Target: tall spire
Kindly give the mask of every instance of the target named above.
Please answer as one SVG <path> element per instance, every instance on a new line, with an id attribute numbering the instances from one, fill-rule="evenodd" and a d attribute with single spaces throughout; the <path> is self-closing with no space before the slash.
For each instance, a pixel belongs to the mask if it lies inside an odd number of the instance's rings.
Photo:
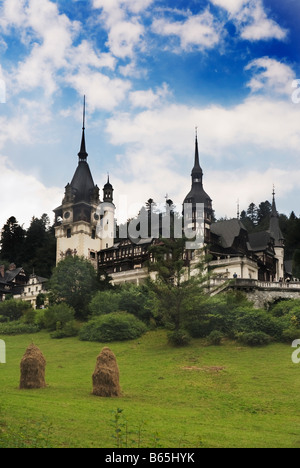
<path id="1" fill-rule="evenodd" d="M 275 194 L 275 186 L 273 186 L 272 199 L 272 208 L 271 213 L 270 226 L 269 231 L 273 238 L 275 242 L 275 247 L 282 247 L 284 244 L 284 238 L 281 229 L 280 230 L 279 216 L 276 205 Z"/>
<path id="2" fill-rule="evenodd" d="M 198 138 L 197 130 L 197 126 L 196 128 L 195 143 L 195 157 L 194 166 L 192 170 L 192 185 L 195 183 L 201 183 L 202 185 L 203 177 L 203 173 L 202 169 L 200 165 L 199 158 Z"/>
<path id="3" fill-rule="evenodd" d="M 79 161 L 86 161 L 88 154 L 86 151 L 85 136 L 85 117 L 86 109 L 85 96 L 84 94 L 83 113 L 83 120 L 82 135 L 80 151 L 78 154 L 79 158 Z"/>

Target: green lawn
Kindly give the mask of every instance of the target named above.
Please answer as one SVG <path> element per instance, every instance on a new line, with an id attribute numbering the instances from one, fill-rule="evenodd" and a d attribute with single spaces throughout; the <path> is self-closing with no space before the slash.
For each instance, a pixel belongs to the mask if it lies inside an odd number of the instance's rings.
<path id="1" fill-rule="evenodd" d="M 300 365 L 293 364 L 291 360 L 292 347 L 282 344 L 275 344 L 262 348 L 247 348 L 230 341 L 219 347 L 205 345 L 204 340 L 193 340 L 191 346 L 184 348 L 172 348 L 167 345 L 165 331 L 148 332 L 138 340 L 128 342 L 108 344 L 117 357 L 121 377 L 122 399 L 104 399 L 92 395 L 91 377 L 95 366 L 97 356 L 104 345 L 96 343 L 81 342 L 77 339 L 52 340 L 45 331 L 31 336 L 26 335 L 5 337 L 7 349 L 7 363 L 0 366 L 0 437 L 12 431 L 18 444 L 19 438 L 26 444 L 48 444 L 53 447 L 116 447 L 118 443 L 116 439 L 115 414 L 118 408 L 123 410 L 119 422 L 122 446 L 135 447 L 188 448 L 206 447 L 300 447 Z M 47 360 L 46 377 L 47 389 L 19 391 L 19 365 L 26 348 L 33 341 L 41 349 Z"/>

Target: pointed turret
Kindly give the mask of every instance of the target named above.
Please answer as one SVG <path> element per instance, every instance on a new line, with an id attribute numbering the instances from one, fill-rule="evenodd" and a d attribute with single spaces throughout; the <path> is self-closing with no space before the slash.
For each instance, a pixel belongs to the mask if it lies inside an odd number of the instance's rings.
<path id="1" fill-rule="evenodd" d="M 110 178 L 108 173 L 108 178 L 107 182 L 104 186 L 103 191 L 103 201 L 105 202 L 112 203 L 113 201 L 113 194 L 114 190 L 112 185 L 110 182 Z"/>
<path id="2" fill-rule="evenodd" d="M 195 183 L 202 183 L 203 179 L 203 173 L 202 169 L 200 165 L 199 158 L 198 138 L 196 131 L 195 146 L 195 157 L 194 166 L 192 170 L 191 177 L 192 175 L 192 182 Z"/>
<path id="3" fill-rule="evenodd" d="M 191 191 L 188 194 L 184 200 L 183 210 L 185 221 L 188 225 L 189 228 L 191 224 L 193 230 L 197 230 L 197 225 L 199 228 L 199 221 L 198 219 L 200 207 L 203 206 L 204 210 L 203 216 L 204 214 L 204 240 L 208 245 L 210 238 L 210 228 L 212 220 L 213 211 L 212 206 L 212 201 L 208 194 L 205 191 L 203 187 L 203 172 L 200 165 L 199 156 L 198 139 L 197 132 L 196 130 L 195 147 L 195 151 L 194 166 L 191 173 L 192 183 Z M 189 210 L 190 206 L 192 210 L 192 221 L 189 220 Z"/>
<path id="4" fill-rule="evenodd" d="M 282 232 L 280 228 L 279 220 L 279 216 L 276 205 L 275 196 L 275 186 L 273 189 L 272 197 L 273 195 L 272 203 L 272 207 L 270 223 L 269 231 L 275 242 L 275 247 L 283 247 L 284 245 L 284 238 Z"/>
<path id="5" fill-rule="evenodd" d="M 195 155 L 194 166 L 191 173 L 192 182 L 192 186 L 191 190 L 184 200 L 184 203 L 192 203 L 194 208 L 198 202 L 199 204 L 204 203 L 204 207 L 209 215 L 211 216 L 212 212 L 212 201 L 208 194 L 204 191 L 203 184 L 203 172 L 199 161 L 199 157 L 198 140 L 197 133 L 196 131 L 195 148 Z"/>

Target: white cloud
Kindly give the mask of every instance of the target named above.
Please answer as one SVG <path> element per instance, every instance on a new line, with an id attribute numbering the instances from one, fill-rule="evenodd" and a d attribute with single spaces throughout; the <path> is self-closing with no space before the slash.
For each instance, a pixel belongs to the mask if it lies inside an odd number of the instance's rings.
<path id="1" fill-rule="evenodd" d="M 125 98 L 131 87 L 131 82 L 116 78 L 110 79 L 109 77 L 99 72 L 90 71 L 84 68 L 75 74 L 71 73 L 65 77 L 66 82 L 72 86 L 82 97 L 85 94 L 89 103 L 89 108 L 92 113 L 97 109 L 104 109 L 110 111 L 119 105 Z"/>
<path id="2" fill-rule="evenodd" d="M 119 58 L 128 58 L 133 59 L 135 54 L 136 49 L 143 49 L 145 46 L 143 41 L 144 27 L 139 16 L 154 0 L 93 0 L 93 8 L 102 10 L 100 17 L 101 24 L 104 26 L 108 33 L 108 38 L 107 45 L 113 55 Z"/>
<path id="3" fill-rule="evenodd" d="M 33 175 L 25 174 L 9 164 L 8 159 L 0 155 L 0 183 L 2 192 L 5 194 L 17 193 L 18 196 L 9 196 L 9 203 L 3 203 L 1 208 L 0 223 L 1 228 L 10 216 L 15 216 L 20 224 L 24 224 L 28 227 L 30 221 L 33 215 L 39 217 L 45 212 L 49 215 L 51 220 L 53 219 L 52 210 L 61 203 L 61 196 L 62 198 L 61 188 L 51 187 L 46 187 Z"/>
<path id="4" fill-rule="evenodd" d="M 150 109 L 157 106 L 161 104 L 164 100 L 170 93 L 168 86 L 165 82 L 161 88 L 156 88 L 155 92 L 151 89 L 144 91 L 134 91 L 129 94 L 129 99 L 133 107 L 148 108 Z"/>
<path id="5" fill-rule="evenodd" d="M 214 5 L 219 6 L 227 10 L 230 14 L 234 14 L 238 12 L 248 1 L 249 0 L 210 0 Z"/>
<path id="6" fill-rule="evenodd" d="M 157 34 L 164 36 L 171 37 L 173 36 L 179 39 L 181 48 L 187 51 L 196 48 L 202 49 L 211 48 L 215 46 L 219 43 L 221 35 L 221 25 L 216 22 L 212 14 L 207 9 L 205 12 L 197 15 L 191 15 L 182 21 L 169 21 L 165 19 L 157 19 L 153 21 L 152 30 Z"/>
<path id="7" fill-rule="evenodd" d="M 263 5 L 262 0 L 210 0 L 214 5 L 219 6 L 227 10 L 230 19 L 234 22 L 238 29 L 241 37 L 246 40 L 252 41 L 278 39 L 279 40 L 284 40 L 287 35 L 287 30 L 279 26 L 273 19 L 268 17 Z"/>
<path id="8" fill-rule="evenodd" d="M 251 61 L 245 69 L 254 72 L 254 75 L 247 85 L 251 90 L 253 92 L 262 91 L 266 93 L 271 92 L 278 94 L 282 94 L 291 95 L 291 89 L 292 83 L 296 77 L 294 72 L 291 67 L 274 59 L 267 57 L 262 58 Z"/>

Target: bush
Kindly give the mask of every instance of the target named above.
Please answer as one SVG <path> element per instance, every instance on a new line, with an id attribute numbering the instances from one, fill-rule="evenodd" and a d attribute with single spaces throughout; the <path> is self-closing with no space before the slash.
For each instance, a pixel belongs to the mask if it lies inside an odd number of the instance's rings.
<path id="1" fill-rule="evenodd" d="M 300 339 L 300 329 L 292 328 L 288 328 L 284 330 L 282 334 L 282 341 L 287 343 L 291 343 L 296 339 Z"/>
<path id="2" fill-rule="evenodd" d="M 1 323 L 0 324 L 0 335 L 15 335 L 31 333 L 37 333 L 40 329 L 40 327 L 36 325 L 31 324 L 27 324 L 21 321 L 11 321 L 13 322 Z"/>
<path id="3" fill-rule="evenodd" d="M 134 316 L 125 312 L 116 312 L 98 317 L 91 320 L 82 327 L 79 333 L 79 339 L 83 341 L 109 342 L 114 341 L 123 341 L 137 338 L 147 331 L 146 325 Z"/>
<path id="4" fill-rule="evenodd" d="M 209 344 L 217 346 L 221 344 L 221 341 L 223 337 L 223 335 L 220 331 L 214 330 L 216 331 L 213 331 L 209 334 L 208 339 Z"/>
<path id="5" fill-rule="evenodd" d="M 50 333 L 51 338 L 56 339 L 66 338 L 70 337 L 77 336 L 79 331 L 79 328 L 75 320 L 73 320 L 68 322 L 61 326 L 61 328 L 57 327 L 56 331 Z"/>
<path id="6" fill-rule="evenodd" d="M 50 331 L 55 331 L 63 328 L 65 324 L 74 320 L 75 312 L 73 308 L 64 303 L 60 303 L 62 304 L 55 305 L 44 311 L 44 317 L 43 319 L 45 328 Z"/>
<path id="7" fill-rule="evenodd" d="M 259 309 L 257 310 L 245 308 L 247 309 L 237 309 L 236 314 L 236 319 L 234 325 L 234 333 L 245 333 L 250 334 L 253 332 L 262 332 L 267 335 L 268 335 L 277 340 L 281 338 L 283 330 L 283 327 L 281 323 L 265 311 Z"/>
<path id="8" fill-rule="evenodd" d="M 246 332 L 238 333 L 237 336 L 238 341 L 245 345 L 254 347 L 255 346 L 264 346 L 269 344 L 272 340 L 270 336 L 263 332 L 257 331 L 255 332 Z"/>
<path id="9" fill-rule="evenodd" d="M 300 300 L 283 300 L 279 302 L 276 305 L 271 308 L 271 314 L 275 317 L 281 317 L 286 315 L 290 313 L 293 309 L 300 310 Z"/>
<path id="10" fill-rule="evenodd" d="M 114 291 L 100 291 L 94 296 L 89 305 L 89 309 L 91 313 L 94 317 L 103 315 L 118 311 L 120 308 L 119 306 L 120 302 L 120 294 Z"/>
<path id="11" fill-rule="evenodd" d="M 191 338 L 189 334 L 186 330 L 182 329 L 171 331 L 168 334 L 168 343 L 173 346 L 177 347 L 181 347 L 186 346 L 190 343 Z"/>
<path id="12" fill-rule="evenodd" d="M 7 301 L 5 301 L 0 303 L 0 315 L 7 318 L 9 321 L 19 320 L 22 316 L 30 311 L 34 312 L 30 303 L 25 301 L 11 299 Z"/>

